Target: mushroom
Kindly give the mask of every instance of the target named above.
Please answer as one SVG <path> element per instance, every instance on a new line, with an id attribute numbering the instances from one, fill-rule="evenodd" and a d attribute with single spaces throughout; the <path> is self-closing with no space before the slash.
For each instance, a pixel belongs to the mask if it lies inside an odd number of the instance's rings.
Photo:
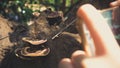
<path id="1" fill-rule="evenodd" d="M 28 42 L 33 45 L 38 45 L 46 42 L 48 40 L 35 40 L 35 41 L 27 39 L 28 38 L 22 38 L 22 40 Z"/>

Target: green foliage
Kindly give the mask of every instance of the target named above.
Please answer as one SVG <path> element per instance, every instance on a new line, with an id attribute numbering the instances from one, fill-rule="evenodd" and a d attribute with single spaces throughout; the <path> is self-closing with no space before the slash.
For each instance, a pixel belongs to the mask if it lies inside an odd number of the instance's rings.
<path id="1" fill-rule="evenodd" d="M 26 23 L 25 22 L 29 21 L 29 20 L 31 17 L 33 12 L 36 11 L 40 11 L 40 9 L 44 4 L 46 7 L 50 7 L 55 10 L 59 11 L 63 11 L 64 14 L 69 8 L 71 6 L 79 0 L 11 0 L 13 1 L 7 0 L 1 0 L 0 3 L 0 13 L 5 17 L 9 19 L 14 19 L 12 20 L 16 19 L 14 20 L 20 22 Z M 14 18 L 17 16 L 18 17 L 18 21 L 17 18 Z"/>

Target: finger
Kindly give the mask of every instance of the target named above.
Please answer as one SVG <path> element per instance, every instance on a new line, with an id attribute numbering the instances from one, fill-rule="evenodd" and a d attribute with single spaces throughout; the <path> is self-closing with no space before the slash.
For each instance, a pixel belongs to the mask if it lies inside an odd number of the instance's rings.
<path id="1" fill-rule="evenodd" d="M 103 57 L 97 57 L 93 58 L 88 58 L 83 60 L 83 64 L 84 68 L 119 68 L 114 66 L 117 66 L 113 64 L 115 64 L 115 63 L 110 61 L 111 59 Z"/>
<path id="2" fill-rule="evenodd" d="M 82 61 L 86 58 L 86 55 L 84 51 L 75 51 L 72 56 L 71 58 L 72 60 L 73 66 L 76 68 L 84 68 L 83 63 L 82 65 Z"/>
<path id="3" fill-rule="evenodd" d="M 118 45 L 115 39 L 113 34 L 108 25 L 103 17 L 92 5 L 88 4 L 81 6 L 78 10 L 77 15 L 82 18 L 85 22 L 85 23 L 87 26 L 94 41 L 96 51 L 96 55 L 102 55 L 110 53 L 110 54 L 114 53 L 112 54 L 117 53 L 120 51 L 120 50 Z"/>
<path id="4" fill-rule="evenodd" d="M 63 58 L 59 64 L 59 68 L 73 68 L 73 66 L 71 60 L 68 58 L 64 58 L 64 60 Z"/>
<path id="5" fill-rule="evenodd" d="M 75 52 L 74 52 L 71 59 L 72 59 L 72 63 L 74 68 L 119 68 L 114 66 L 116 66 L 115 63 L 116 65 L 116 60 L 115 62 L 113 61 L 111 62 L 110 60 L 112 59 L 107 56 L 91 57 L 87 57 L 84 51 L 77 51 Z M 119 62 L 118 61 L 118 63 L 119 63 Z"/>
<path id="6" fill-rule="evenodd" d="M 111 2 L 110 5 L 111 7 L 120 6 L 120 0 L 116 0 L 118 1 Z"/>

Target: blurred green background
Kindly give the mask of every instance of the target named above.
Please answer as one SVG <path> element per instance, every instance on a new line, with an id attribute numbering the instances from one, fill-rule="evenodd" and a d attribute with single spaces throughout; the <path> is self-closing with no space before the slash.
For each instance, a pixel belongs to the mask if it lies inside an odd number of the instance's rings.
<path id="1" fill-rule="evenodd" d="M 13 20 L 19 22 L 24 22 L 29 21 L 30 17 L 31 17 L 33 12 L 36 11 L 40 11 L 42 6 L 43 8 L 44 6 L 47 7 L 49 7 L 56 11 L 62 11 L 63 13 L 67 12 L 70 7 L 71 6 L 77 2 L 79 0 L 0 0 L 0 14 L 6 18 L 10 20 Z"/>
<path id="2" fill-rule="evenodd" d="M 42 10 L 41 9 L 41 7 L 49 7 L 56 11 L 62 11 L 64 14 L 67 13 L 71 6 L 72 6 L 79 1 L 85 1 L 91 3 L 96 6 L 101 8 L 108 7 L 108 5 L 111 1 L 115 1 L 113 0 L 0 0 L 0 14 L 6 18 L 10 20 L 13 20 L 17 22 L 23 23 L 29 21 L 30 17 L 31 17 L 33 12 L 38 11 Z"/>

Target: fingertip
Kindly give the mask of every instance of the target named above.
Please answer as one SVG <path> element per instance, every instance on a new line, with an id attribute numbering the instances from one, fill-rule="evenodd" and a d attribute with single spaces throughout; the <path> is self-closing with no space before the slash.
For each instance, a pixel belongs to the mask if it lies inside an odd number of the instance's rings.
<path id="1" fill-rule="evenodd" d="M 78 17 L 81 17 L 83 14 L 84 10 L 86 10 L 90 8 L 90 9 L 95 7 L 92 6 L 94 5 L 89 4 L 85 4 L 81 6 L 80 6 L 77 12 Z"/>
<path id="2" fill-rule="evenodd" d="M 78 51 L 75 51 L 72 55 L 71 59 L 75 60 L 73 59 L 77 60 L 75 59 L 82 60 L 84 57 L 85 59 L 86 53 L 85 52 L 81 50 L 76 50 Z"/>
<path id="3" fill-rule="evenodd" d="M 73 66 L 71 60 L 69 58 L 65 58 L 61 60 L 59 64 L 59 68 L 73 68 Z"/>
<path id="4" fill-rule="evenodd" d="M 113 1 L 115 2 L 111 2 L 110 5 L 112 7 L 119 6 L 120 5 L 118 1 Z"/>
<path id="5" fill-rule="evenodd" d="M 77 50 L 79 51 L 75 51 L 72 55 L 71 60 L 72 58 L 72 62 L 75 68 L 83 68 L 84 67 L 82 63 L 82 62 L 86 57 L 86 55 L 84 51 Z"/>
<path id="6" fill-rule="evenodd" d="M 70 63 L 72 61 L 68 58 L 63 58 L 60 63 L 60 64 L 63 63 Z"/>
<path id="7" fill-rule="evenodd" d="M 73 57 L 76 56 L 81 55 L 85 55 L 85 52 L 81 50 L 79 50 L 75 51 L 72 55 Z"/>

